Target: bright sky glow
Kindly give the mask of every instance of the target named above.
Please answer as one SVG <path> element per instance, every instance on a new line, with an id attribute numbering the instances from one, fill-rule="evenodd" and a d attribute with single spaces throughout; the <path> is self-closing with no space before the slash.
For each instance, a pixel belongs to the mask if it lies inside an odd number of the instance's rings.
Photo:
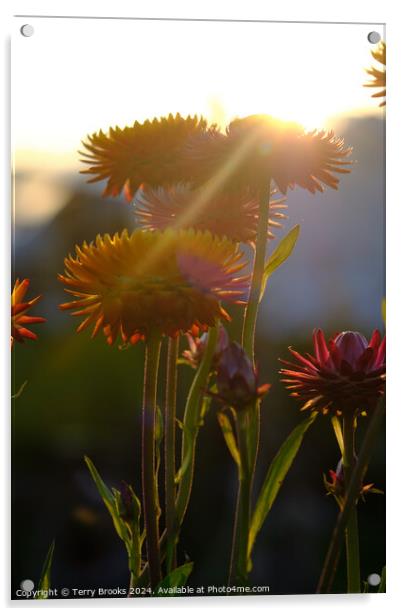
<path id="1" fill-rule="evenodd" d="M 202 114 L 223 126 L 236 116 L 263 113 L 297 121 L 309 128 L 328 127 L 328 117 L 353 111 L 366 112 L 371 109 L 378 112 L 377 101 L 370 98 L 372 91 L 361 86 L 366 80 L 364 69 L 372 64 L 367 34 L 374 27 L 363 25 L 246 23 L 52 19 L 15 19 L 15 33 L 13 43 L 13 136 L 17 170 L 25 165 L 38 166 L 78 167 L 77 151 L 85 134 L 114 125 L 124 125 L 177 111 L 183 114 Z M 20 35 L 19 28 L 28 21 L 34 28 L 34 35 L 28 39 Z M 376 30 L 383 34 L 381 25 Z"/>

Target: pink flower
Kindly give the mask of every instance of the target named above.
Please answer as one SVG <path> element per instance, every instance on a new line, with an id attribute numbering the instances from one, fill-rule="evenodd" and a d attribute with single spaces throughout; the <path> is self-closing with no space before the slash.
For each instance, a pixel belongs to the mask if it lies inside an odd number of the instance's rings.
<path id="1" fill-rule="evenodd" d="M 209 194 L 205 188 L 191 190 L 187 184 L 179 184 L 175 186 L 152 188 L 143 186 L 134 199 L 135 214 L 137 223 L 143 228 L 149 230 L 164 229 L 168 227 L 181 228 L 191 228 L 202 231 L 210 231 L 213 235 L 224 236 L 236 242 L 254 243 L 256 238 L 259 214 L 259 200 L 247 193 L 243 194 L 226 194 L 221 192 Z M 269 212 L 268 238 L 273 239 L 272 229 L 281 228 L 283 220 L 288 217 L 283 212 L 287 207 L 284 202 L 284 198 L 278 198 L 277 191 L 272 190 Z"/>
<path id="2" fill-rule="evenodd" d="M 325 414 L 329 412 L 337 414 L 370 411 L 385 391 L 385 336 L 382 341 L 378 330 L 374 331 L 369 343 L 361 333 L 348 331 L 335 335 L 327 344 L 322 330 L 318 329 L 313 332 L 315 356 L 308 354 L 304 357 L 293 349 L 289 349 L 296 361 L 290 362 L 281 360 L 286 367 L 279 372 L 287 378 L 282 379 L 293 396 L 304 402 L 301 410 L 317 410 Z"/>
<path id="3" fill-rule="evenodd" d="M 194 336 L 191 334 L 187 334 L 187 337 L 189 345 L 189 349 L 185 350 L 182 354 L 188 364 L 195 368 L 197 368 L 204 354 L 208 339 L 208 332 L 206 332 L 200 337 Z M 228 345 L 230 341 L 227 333 L 224 327 L 220 325 L 218 335 L 218 340 L 212 362 L 213 369 L 216 369 L 221 354 Z"/>

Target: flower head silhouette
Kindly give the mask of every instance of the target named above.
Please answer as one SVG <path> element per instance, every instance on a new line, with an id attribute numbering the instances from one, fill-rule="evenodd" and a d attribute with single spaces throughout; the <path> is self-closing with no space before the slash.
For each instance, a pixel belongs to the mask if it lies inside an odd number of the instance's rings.
<path id="1" fill-rule="evenodd" d="M 385 97 L 386 95 L 386 45 L 384 42 L 380 42 L 377 48 L 371 52 L 372 55 L 375 60 L 383 66 L 380 70 L 373 66 L 365 71 L 372 77 L 372 81 L 366 84 L 365 87 L 372 87 L 380 90 L 372 94 L 372 98 L 385 98 L 380 103 L 379 106 L 385 106 L 386 102 Z"/>
<path id="2" fill-rule="evenodd" d="M 90 183 L 107 180 L 104 196 L 118 196 L 123 189 L 128 200 L 132 199 L 140 185 L 144 183 L 153 186 L 172 184 L 185 180 L 185 172 L 182 155 L 183 145 L 189 137 L 206 129 L 207 121 L 196 116 L 184 118 L 178 114 L 147 120 L 143 123 L 136 122 L 131 126 L 110 128 L 107 133 L 100 131 L 89 136 L 83 143 L 85 151 L 80 152 L 83 157 L 82 162 L 88 167 L 80 173 L 92 175 Z"/>
<path id="3" fill-rule="evenodd" d="M 259 207 L 258 201 L 255 197 L 248 195 L 227 194 L 220 192 L 209 195 L 207 189 L 191 190 L 187 185 L 181 184 L 173 187 L 163 188 L 146 188 L 138 192 L 134 200 L 136 221 L 142 228 L 151 230 L 162 229 L 172 226 L 176 228 L 192 228 L 203 231 L 207 230 L 216 235 L 225 237 L 236 242 L 253 243 L 256 237 L 258 223 Z M 272 198 L 269 208 L 270 215 L 268 235 L 272 240 L 273 236 L 272 229 L 282 227 L 281 222 L 286 219 L 284 198 L 275 197 L 277 191 L 271 191 Z"/>
<path id="4" fill-rule="evenodd" d="M 125 231 L 121 234 L 98 236 L 95 242 L 76 248 L 76 257 L 69 256 L 65 261 L 65 274 L 58 277 L 76 299 L 60 306 L 64 310 L 73 310 L 72 315 L 85 317 L 77 331 L 93 326 L 93 337 L 102 329 L 109 345 L 113 343 L 119 334 L 124 342 L 134 343 L 154 331 L 171 336 L 198 328 L 205 330 L 220 318 L 229 319 L 228 315 L 221 305 L 221 300 L 239 304 L 245 301 L 248 293 L 248 276 L 238 275 L 245 265 L 242 254 L 233 242 L 214 237 L 209 233 L 190 231 L 176 231 L 169 229 L 163 232 L 150 232 L 138 230 L 130 235 Z"/>
<path id="5" fill-rule="evenodd" d="M 200 185 L 209 181 L 213 182 L 227 190 L 238 191 L 245 188 L 256 193 L 265 185 L 269 179 L 273 179 L 281 192 L 286 195 L 288 188 L 293 188 L 297 185 L 313 193 L 317 191 L 322 192 L 325 186 L 336 189 L 339 181 L 335 174 L 348 173 L 351 162 L 347 159 L 352 149 L 345 147 L 343 139 L 336 137 L 332 131 L 306 131 L 296 123 L 280 121 L 266 115 L 254 115 L 232 121 L 224 134 L 213 127 L 190 137 L 187 152 L 189 171 L 193 184 Z"/>

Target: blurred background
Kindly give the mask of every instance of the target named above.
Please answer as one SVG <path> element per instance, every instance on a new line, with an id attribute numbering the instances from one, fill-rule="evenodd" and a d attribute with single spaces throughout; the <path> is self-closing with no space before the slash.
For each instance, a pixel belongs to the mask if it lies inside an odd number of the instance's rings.
<path id="1" fill-rule="evenodd" d="M 30 39 L 16 36 L 14 44 L 14 242 L 13 277 L 31 279 L 30 296 L 44 295 L 33 313 L 47 318 L 47 323 L 35 327 L 40 340 L 13 348 L 13 392 L 28 382 L 13 406 L 12 481 L 12 581 L 14 591 L 25 578 L 37 581 L 51 540 L 56 539 L 52 584 L 58 587 L 127 586 L 126 554 L 82 460 L 88 454 L 107 483 L 118 487 L 122 480 L 132 483 L 140 494 L 140 418 L 143 354 L 142 343 L 127 350 L 108 347 L 102 338 L 92 341 L 87 333 L 75 334 L 76 321 L 57 307 L 67 297 L 55 276 L 63 271 L 63 259 L 77 244 L 94 239 L 97 234 L 134 228 L 132 206 L 122 199 L 101 199 L 102 184 L 88 185 L 78 172 L 80 140 L 91 131 L 171 112 L 202 113 L 223 126 L 234 116 L 262 112 L 294 119 L 308 125 L 332 129 L 354 148 L 352 174 L 342 177 L 339 190 L 313 196 L 298 189 L 288 193 L 289 220 L 269 249 L 296 223 L 301 223 L 301 235 L 292 257 L 271 277 L 258 322 L 257 351 L 262 382 L 272 382 L 272 390 L 263 402 L 261 444 L 256 483 L 258 489 L 279 446 L 303 416 L 278 379 L 279 357 L 286 358 L 289 344 L 301 351 L 312 351 L 312 329 L 322 327 L 328 336 L 343 330 L 358 330 L 368 338 L 375 327 L 382 331 L 381 304 L 385 292 L 384 261 L 385 176 L 384 165 L 385 118 L 362 84 L 365 80 L 364 69 L 372 64 L 366 26 L 350 26 L 339 41 L 339 27 L 326 25 L 265 24 L 264 37 L 254 24 L 189 24 L 131 23 L 108 24 L 33 20 L 36 34 Z M 324 493 L 323 474 L 336 467 L 340 454 L 328 419 L 321 416 L 310 429 L 256 545 L 251 584 L 269 585 L 273 594 L 314 593 L 337 512 L 335 501 Z M 179 556 L 196 562 L 189 584 L 226 584 L 237 486 L 236 470 L 225 445 L 212 407 L 200 432 L 193 492 L 181 537 Z M 380 572 L 385 560 L 385 497 L 371 494 L 359 507 L 363 577 Z M 385 490 L 385 434 L 377 444 L 366 480 Z M 179 417 L 193 373 L 191 368 L 180 366 Z M 344 592 L 345 572 L 342 560 L 333 591 Z M 233 310 L 229 332 L 239 327 L 240 311 Z M 88 32 L 93 53 L 88 61 L 85 46 Z M 24 93 L 32 80 L 36 84 L 27 98 Z M 362 418 L 358 438 L 362 437 L 366 421 Z M 202 25 L 209 28 L 208 46 Z M 104 46 L 105 36 L 115 45 Z M 238 46 L 240 25 L 243 45 Z"/>

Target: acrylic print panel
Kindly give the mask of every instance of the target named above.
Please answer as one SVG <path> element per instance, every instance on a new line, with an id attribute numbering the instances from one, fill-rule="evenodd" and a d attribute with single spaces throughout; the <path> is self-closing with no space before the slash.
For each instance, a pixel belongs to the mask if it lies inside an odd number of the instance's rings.
<path id="1" fill-rule="evenodd" d="M 12 599 L 171 596 L 370 592 L 385 591 L 384 307 L 384 226 L 385 42 L 383 25 L 209 21 L 18 18 L 14 24 L 12 82 L 14 189 L 12 309 L 13 411 L 12 485 L 13 492 Z"/>

